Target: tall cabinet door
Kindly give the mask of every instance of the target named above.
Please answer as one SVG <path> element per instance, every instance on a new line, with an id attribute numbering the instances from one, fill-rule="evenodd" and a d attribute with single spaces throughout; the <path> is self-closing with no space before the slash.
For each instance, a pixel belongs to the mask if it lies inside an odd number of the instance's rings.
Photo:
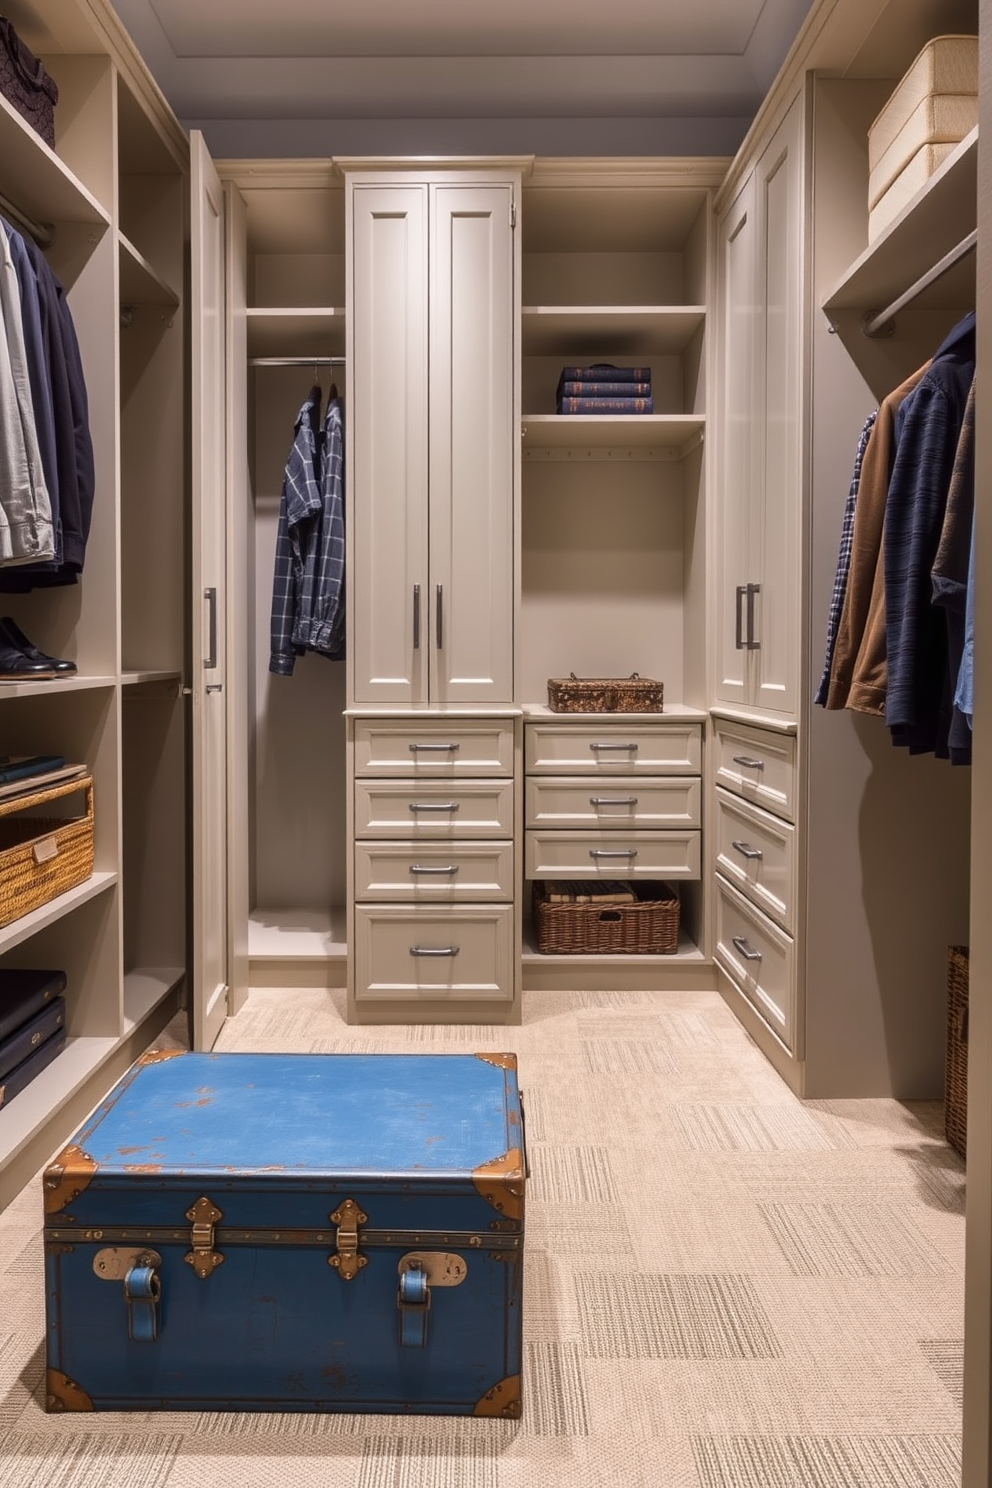
<path id="1" fill-rule="evenodd" d="M 429 507 L 431 608 L 430 691 L 433 703 L 512 703 L 513 505 L 513 315 L 512 186 L 453 184 L 432 186 L 430 301 L 430 497 Z"/>
<path id="2" fill-rule="evenodd" d="M 428 188 L 425 182 L 393 185 L 356 184 L 352 196 L 352 221 L 348 245 L 352 260 L 348 277 L 352 297 L 348 354 L 352 390 L 350 458 L 352 499 L 349 585 L 353 595 L 349 634 L 356 703 L 414 704 L 428 701 L 429 608 L 428 543 Z"/>
<path id="3" fill-rule="evenodd" d="M 192 727 L 192 985 L 194 1045 L 199 1049 L 211 1048 L 228 1012 L 227 779 L 226 613 L 227 403 L 224 192 L 200 134 L 191 134 L 191 288 L 192 506 L 191 533 L 192 611 L 191 644 Z"/>
<path id="4" fill-rule="evenodd" d="M 758 644 L 752 701 L 761 708 L 794 716 L 798 703 L 800 624 L 799 590 L 801 565 L 799 536 L 803 497 L 801 453 L 804 249 L 802 100 L 797 98 L 760 158 L 756 170 L 761 242 L 761 378 L 760 393 L 763 415 L 758 425 L 762 444 L 754 519 L 760 554 L 760 591 L 753 605 L 752 639 Z"/>
<path id="5" fill-rule="evenodd" d="M 716 617 L 716 697 L 723 702 L 743 704 L 751 700 L 750 652 L 747 646 L 748 587 L 755 579 L 754 495 L 758 477 L 756 465 L 758 447 L 755 390 L 757 385 L 758 293 L 756 182 L 752 173 L 722 220 L 719 248 L 719 296 L 722 339 L 720 368 L 722 413 L 719 455 L 721 501 L 718 537 Z"/>

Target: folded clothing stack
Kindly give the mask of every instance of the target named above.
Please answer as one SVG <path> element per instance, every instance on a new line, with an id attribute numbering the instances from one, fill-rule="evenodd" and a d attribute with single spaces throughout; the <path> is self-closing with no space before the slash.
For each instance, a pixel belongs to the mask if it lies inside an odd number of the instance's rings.
<path id="1" fill-rule="evenodd" d="M 62 994 L 68 981 L 63 970 L 3 969 L 0 973 L 0 1107 L 4 1106 L 46 1068 L 64 1048 L 66 1043 L 66 1004 Z"/>
<path id="2" fill-rule="evenodd" d="M 630 884 L 624 881 L 602 880 L 549 880 L 544 883 L 544 895 L 548 903 L 635 903 L 637 897 Z"/>
<path id="3" fill-rule="evenodd" d="M 606 414 L 611 415 L 652 414 L 654 410 L 651 388 L 651 369 L 647 367 L 618 367 L 611 364 L 598 363 L 587 367 L 565 366 L 562 370 L 557 387 L 556 410 L 557 414 Z"/>

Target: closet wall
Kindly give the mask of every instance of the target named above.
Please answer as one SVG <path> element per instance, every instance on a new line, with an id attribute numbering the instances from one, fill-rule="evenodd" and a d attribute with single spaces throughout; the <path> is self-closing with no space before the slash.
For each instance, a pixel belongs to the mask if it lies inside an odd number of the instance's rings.
<path id="1" fill-rule="evenodd" d="M 67 1048 L 0 1113 L 0 1203 L 6 1203 L 175 1010 L 188 963 L 186 796 L 187 519 L 184 293 L 188 153 L 185 139 L 115 20 L 81 0 L 34 0 L 17 11 L 17 28 L 59 84 L 55 150 L 49 149 L 4 100 L 0 99 L 0 193 L 43 229 L 46 257 L 66 289 L 85 371 L 96 472 L 93 517 L 82 575 L 76 585 L 4 596 L 2 607 L 43 650 L 77 662 L 72 680 L 0 684 L 0 735 L 5 753 L 57 753 L 90 766 L 95 782 L 95 873 L 86 882 L 0 930 L 0 967 L 61 967 L 67 972 Z"/>

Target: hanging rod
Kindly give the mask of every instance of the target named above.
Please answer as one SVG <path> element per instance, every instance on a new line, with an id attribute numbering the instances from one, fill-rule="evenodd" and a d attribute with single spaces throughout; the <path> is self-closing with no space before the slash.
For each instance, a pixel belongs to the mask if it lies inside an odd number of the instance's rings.
<path id="1" fill-rule="evenodd" d="M 899 311 L 945 274 L 977 246 L 977 229 L 971 232 L 886 308 L 866 319 L 862 324 L 862 331 L 869 338 L 883 333 Z"/>
<path id="2" fill-rule="evenodd" d="M 0 212 L 12 221 L 12 225 L 25 229 L 40 248 L 48 248 L 54 242 L 55 232 L 53 224 L 36 222 L 0 192 Z"/>
<path id="3" fill-rule="evenodd" d="M 251 367 L 333 366 L 346 364 L 346 358 L 342 356 L 293 356 L 291 357 L 258 357 L 249 359 L 247 364 Z"/>

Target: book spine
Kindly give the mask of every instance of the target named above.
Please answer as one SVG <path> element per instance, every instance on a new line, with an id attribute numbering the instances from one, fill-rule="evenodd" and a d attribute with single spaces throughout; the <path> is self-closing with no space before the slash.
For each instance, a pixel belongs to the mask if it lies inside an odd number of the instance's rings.
<path id="1" fill-rule="evenodd" d="M 616 415 L 647 414 L 653 413 L 653 398 L 590 398 L 566 397 L 559 400 L 556 411 L 560 414 L 612 414 Z"/>
<path id="2" fill-rule="evenodd" d="M 633 398 L 651 396 L 651 382 L 626 383 L 606 382 L 578 382 L 568 381 L 560 384 L 559 397 L 578 397 L 594 398 L 608 397 Z"/>
<path id="3" fill-rule="evenodd" d="M 598 382 L 606 381 L 627 383 L 634 382 L 649 382 L 651 378 L 651 367 L 616 367 L 610 364 L 593 364 L 585 367 L 565 366 L 561 371 L 561 381 Z"/>

